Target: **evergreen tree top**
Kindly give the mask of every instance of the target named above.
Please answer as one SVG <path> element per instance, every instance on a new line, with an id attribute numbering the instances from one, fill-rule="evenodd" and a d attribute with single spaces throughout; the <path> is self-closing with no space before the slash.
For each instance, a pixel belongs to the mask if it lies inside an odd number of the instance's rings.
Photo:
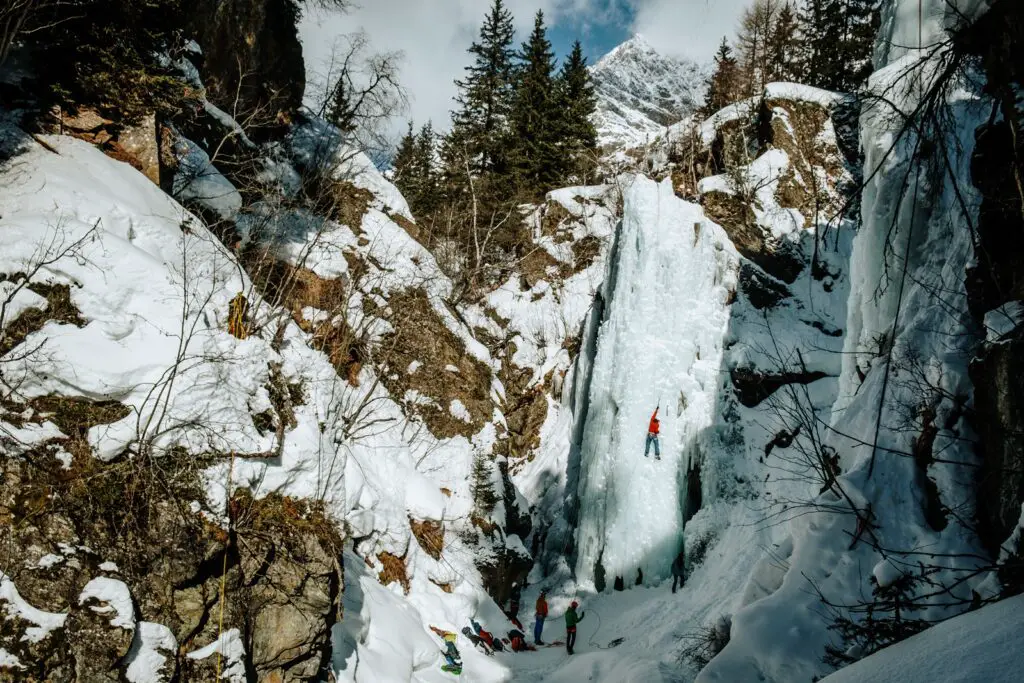
<path id="1" fill-rule="evenodd" d="M 527 42 L 523 43 L 517 56 L 523 63 L 523 69 L 537 75 L 546 75 L 548 80 L 555 69 L 555 55 L 550 41 L 547 37 L 547 31 L 544 21 L 544 15 L 542 10 L 538 10 L 535 19 L 534 28 Z"/>
<path id="2" fill-rule="evenodd" d="M 714 58 L 717 65 L 729 60 L 736 61 L 732 55 L 733 53 L 732 47 L 728 44 L 727 38 L 723 36 L 720 46 L 718 49 Z"/>
<path id="3" fill-rule="evenodd" d="M 485 75 L 494 78 L 509 73 L 514 52 L 512 48 L 514 37 L 513 16 L 500 0 L 495 0 L 481 27 L 478 40 L 473 42 L 467 51 L 475 57 L 474 63 L 465 68 L 469 73 L 468 81 L 472 81 L 474 76 L 479 77 Z M 457 82 L 461 87 L 467 87 L 467 82 Z"/>
<path id="4" fill-rule="evenodd" d="M 586 68 L 586 58 L 583 53 L 581 42 L 576 40 L 569 55 L 563 64 L 562 71 L 563 74 L 575 72 Z"/>

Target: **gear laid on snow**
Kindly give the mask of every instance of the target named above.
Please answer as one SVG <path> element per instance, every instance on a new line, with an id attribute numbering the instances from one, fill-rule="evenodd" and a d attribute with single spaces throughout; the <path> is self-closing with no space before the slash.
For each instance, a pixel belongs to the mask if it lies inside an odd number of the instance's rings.
<path id="1" fill-rule="evenodd" d="M 444 640 L 446 649 L 441 653 L 445 660 L 446 664 L 442 665 L 442 670 L 457 673 L 461 673 L 462 667 L 461 655 L 455 644 L 457 637 L 455 633 L 441 629 L 431 625 L 430 629 Z"/>
<path id="2" fill-rule="evenodd" d="M 495 639 L 491 633 L 483 629 L 481 625 L 474 620 L 471 620 L 471 625 L 477 637 L 478 637 L 489 647 L 497 651 L 502 651 L 504 648 L 500 639 Z"/>
<path id="3" fill-rule="evenodd" d="M 508 637 L 511 649 L 515 652 L 531 651 L 537 649 L 527 643 L 525 635 L 521 630 L 514 629 L 508 632 Z"/>
<path id="4" fill-rule="evenodd" d="M 464 627 L 461 632 L 468 639 L 478 648 L 480 649 L 489 656 L 493 656 L 494 651 L 481 636 L 475 635 L 469 627 Z"/>

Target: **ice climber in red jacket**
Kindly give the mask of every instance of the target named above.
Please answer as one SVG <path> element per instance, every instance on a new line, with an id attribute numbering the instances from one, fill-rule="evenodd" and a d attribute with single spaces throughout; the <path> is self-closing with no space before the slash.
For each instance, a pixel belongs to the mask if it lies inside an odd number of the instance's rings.
<path id="1" fill-rule="evenodd" d="M 656 408 L 650 419 L 649 428 L 646 440 L 645 451 L 645 457 L 648 457 L 650 449 L 653 443 L 655 454 L 655 458 L 660 460 L 660 446 L 659 442 L 660 422 L 657 417 L 659 408 Z"/>

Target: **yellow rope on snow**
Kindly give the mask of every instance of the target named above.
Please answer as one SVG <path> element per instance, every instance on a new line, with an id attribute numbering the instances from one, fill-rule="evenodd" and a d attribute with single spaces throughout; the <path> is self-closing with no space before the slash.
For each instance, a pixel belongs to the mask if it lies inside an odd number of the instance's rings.
<path id="1" fill-rule="evenodd" d="M 248 303 L 243 293 L 239 292 L 229 303 L 229 316 L 228 325 L 229 333 L 239 339 L 246 339 L 248 335 L 248 329 L 246 323 L 246 317 L 248 310 Z"/>

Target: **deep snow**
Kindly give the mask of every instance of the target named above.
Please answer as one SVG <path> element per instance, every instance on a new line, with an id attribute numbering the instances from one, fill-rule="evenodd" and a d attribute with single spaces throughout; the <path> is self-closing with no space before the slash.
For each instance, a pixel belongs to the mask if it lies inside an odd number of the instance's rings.
<path id="1" fill-rule="evenodd" d="M 1024 597 L 1017 596 L 949 620 L 826 677 L 821 683 L 888 683 L 895 680 L 904 683 L 1010 683 L 1020 680 L 1024 661 L 1024 650 L 1021 646 L 1021 635 L 1024 630 Z"/>

